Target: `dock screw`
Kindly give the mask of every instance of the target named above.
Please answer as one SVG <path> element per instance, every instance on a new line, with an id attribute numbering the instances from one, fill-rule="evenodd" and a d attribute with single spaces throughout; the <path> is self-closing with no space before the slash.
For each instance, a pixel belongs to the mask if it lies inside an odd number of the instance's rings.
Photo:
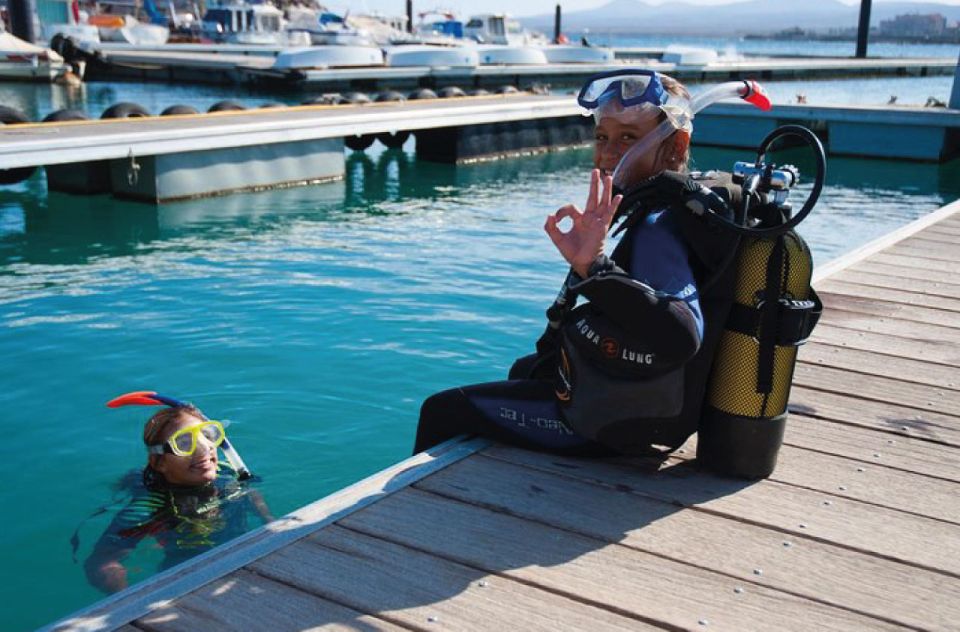
<path id="1" fill-rule="evenodd" d="M 842 485 L 837 488 L 841 491 L 846 491 L 847 487 Z"/>
<path id="2" fill-rule="evenodd" d="M 709 625 L 709 621 L 706 619 L 701 619 L 697 622 L 702 626 L 706 626 Z"/>
<path id="3" fill-rule="evenodd" d="M 895 443 L 894 440 L 887 440 L 888 445 L 893 445 Z"/>
<path id="4" fill-rule="evenodd" d="M 737 594 L 739 594 L 743 593 L 743 588 L 738 586 L 734 588 L 734 592 Z"/>
<path id="5" fill-rule="evenodd" d="M 803 523 L 800 523 L 799 526 L 801 529 L 805 529 L 807 528 L 807 524 Z"/>
<path id="6" fill-rule="evenodd" d="M 436 616 L 428 616 L 427 621 L 432 623 L 437 621 L 438 620 Z"/>
<path id="7" fill-rule="evenodd" d="M 784 541 L 782 545 L 786 548 L 790 548 L 792 545 L 792 543 L 788 541 Z"/>
<path id="8" fill-rule="evenodd" d="M 762 569 L 758 568 L 755 568 L 753 571 L 754 574 L 760 576 L 764 573 L 763 572 Z"/>
<path id="9" fill-rule="evenodd" d="M 832 502 L 828 500 L 824 500 L 826 501 L 823 501 L 823 505 L 828 506 L 832 505 Z"/>
<path id="10" fill-rule="evenodd" d="M 857 472 L 863 472 L 866 470 L 862 467 L 858 467 L 857 470 Z"/>
<path id="11" fill-rule="evenodd" d="M 478 586 L 482 587 L 486 587 L 488 585 L 486 581 L 484 580 L 482 580 L 478 582 Z"/>
<path id="12" fill-rule="evenodd" d="M 881 456 L 881 454 L 879 453 L 874 453 L 873 457 L 874 456 L 876 458 L 880 458 Z"/>

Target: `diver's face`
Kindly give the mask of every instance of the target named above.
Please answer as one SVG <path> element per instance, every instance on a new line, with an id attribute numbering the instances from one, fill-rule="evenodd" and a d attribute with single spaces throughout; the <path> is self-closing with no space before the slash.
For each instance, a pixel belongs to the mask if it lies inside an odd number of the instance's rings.
<path id="1" fill-rule="evenodd" d="M 630 147 L 655 129 L 659 124 L 658 117 L 630 117 L 622 116 L 601 116 L 595 130 L 594 167 L 600 169 L 604 175 L 611 175 L 622 157 Z M 632 171 L 645 177 L 656 175 L 654 169 L 657 151 L 654 149 L 638 159 Z"/>
<path id="2" fill-rule="evenodd" d="M 217 479 L 218 461 L 217 448 L 201 432 L 196 435 L 197 444 L 194 453 L 188 456 L 180 456 L 168 453 L 161 454 L 154 468 L 164 476 L 165 480 L 171 484 L 185 486 L 201 486 L 209 483 Z M 179 430 L 201 424 L 203 420 L 188 413 L 182 413 L 175 422 L 169 423 L 162 438 L 164 442 Z"/>

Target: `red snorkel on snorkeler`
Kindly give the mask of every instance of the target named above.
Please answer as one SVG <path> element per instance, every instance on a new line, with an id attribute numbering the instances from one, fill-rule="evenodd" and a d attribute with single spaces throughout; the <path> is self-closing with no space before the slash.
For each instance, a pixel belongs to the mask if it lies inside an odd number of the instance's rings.
<path id="1" fill-rule="evenodd" d="M 167 406 L 173 408 L 185 408 L 191 405 L 175 398 L 162 395 L 154 391 L 135 391 L 118 396 L 107 403 L 107 407 L 114 408 L 131 405 L 160 406 Z M 219 446 L 227 460 L 236 472 L 238 480 L 244 480 L 251 477 L 251 473 L 237 451 L 227 439 L 225 433 Z M 212 421 L 197 409 L 196 413 L 205 421 Z"/>

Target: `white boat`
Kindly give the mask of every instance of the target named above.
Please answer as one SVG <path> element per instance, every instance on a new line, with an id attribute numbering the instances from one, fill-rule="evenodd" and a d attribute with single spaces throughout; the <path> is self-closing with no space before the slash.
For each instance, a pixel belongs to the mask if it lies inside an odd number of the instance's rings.
<path id="1" fill-rule="evenodd" d="M 79 5 L 72 0 L 37 0 L 37 6 L 44 16 L 42 31 L 43 36 L 48 43 L 57 35 L 72 38 L 76 43 L 94 44 L 104 41 L 128 43 L 137 46 L 159 46 L 165 44 L 169 37 L 169 30 L 165 25 L 156 22 L 166 22 L 166 16 L 159 12 L 152 0 L 148 0 L 142 7 L 147 13 L 143 17 L 157 21 L 153 23 L 141 21 L 137 16 L 122 11 L 133 11 L 140 15 L 141 6 L 139 2 L 131 4 L 106 0 L 101 0 L 100 4 L 115 12 L 90 15 L 79 9 Z"/>
<path id="2" fill-rule="evenodd" d="M 289 32 L 299 34 L 303 37 L 308 39 L 310 44 L 319 45 L 358 46 L 373 46 L 377 43 L 371 32 L 363 28 L 357 28 L 346 21 L 342 16 L 324 9 L 315 9 L 307 7 L 290 6 L 287 10 L 287 18 L 284 28 Z"/>
<path id="3" fill-rule="evenodd" d="M 548 63 L 548 58 L 540 48 L 524 46 L 480 45 L 476 45 L 480 65 L 543 65 Z"/>
<path id="4" fill-rule="evenodd" d="M 365 46 L 343 46 L 323 46 L 287 49 L 279 53 L 272 67 L 280 70 L 320 68 L 384 66 L 384 54 L 379 48 Z"/>
<path id="5" fill-rule="evenodd" d="M 703 66 L 716 62 L 718 58 L 717 52 L 711 49 L 684 46 L 674 45 L 670 45 L 665 50 L 661 58 L 661 62 L 687 66 Z"/>
<path id="6" fill-rule="evenodd" d="M 311 44 L 309 34 L 286 30 L 283 12 L 271 4 L 264 3 L 254 4 L 243 2 L 233 2 L 222 4 L 210 5 L 202 19 L 202 32 L 205 37 L 216 43 L 230 43 L 246 45 L 306 46 Z"/>
<path id="7" fill-rule="evenodd" d="M 607 48 L 567 45 L 547 45 L 540 48 L 549 63 L 592 63 L 597 64 L 612 63 L 615 58 L 613 49 Z"/>
<path id="8" fill-rule="evenodd" d="M 385 46 L 386 65 L 394 67 L 424 66 L 435 67 L 461 67 L 474 68 L 480 64 L 477 48 L 471 46 L 455 47 L 437 47 L 424 45 Z"/>
<path id="9" fill-rule="evenodd" d="M 54 51 L 31 44 L 6 32 L 0 32 L 0 79 L 7 79 L 41 81 L 52 82 L 65 73 L 70 67 L 64 63 L 63 58 Z"/>
<path id="10" fill-rule="evenodd" d="M 142 22 L 131 15 L 118 15 L 107 14 L 90 16 L 87 21 L 88 26 L 96 26 L 99 31 L 100 41 L 122 42 L 137 46 L 159 46 L 165 44 L 169 38 L 169 28 L 160 25 Z"/>
<path id="11" fill-rule="evenodd" d="M 479 14 L 471 17 L 464 27 L 463 32 L 465 38 L 472 39 L 482 44 L 495 44 L 516 46 L 545 45 L 550 41 L 542 34 L 524 29 L 518 21 L 510 18 L 505 14 Z"/>

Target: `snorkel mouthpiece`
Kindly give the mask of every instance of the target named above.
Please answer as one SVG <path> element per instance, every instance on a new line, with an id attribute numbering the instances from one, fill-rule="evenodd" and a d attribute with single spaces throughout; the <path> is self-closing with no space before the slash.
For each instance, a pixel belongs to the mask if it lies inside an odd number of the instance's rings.
<path id="1" fill-rule="evenodd" d="M 106 405 L 111 408 L 117 408 L 130 405 L 165 406 L 175 408 L 189 406 L 187 402 L 175 398 L 162 395 L 154 391 L 136 391 L 121 395 L 109 401 Z M 244 480 L 251 477 L 251 473 L 237 451 L 225 437 L 220 446 L 226 458 L 237 474 L 238 480 Z M 196 409 L 200 416 L 205 420 L 209 420 L 202 412 Z"/>

